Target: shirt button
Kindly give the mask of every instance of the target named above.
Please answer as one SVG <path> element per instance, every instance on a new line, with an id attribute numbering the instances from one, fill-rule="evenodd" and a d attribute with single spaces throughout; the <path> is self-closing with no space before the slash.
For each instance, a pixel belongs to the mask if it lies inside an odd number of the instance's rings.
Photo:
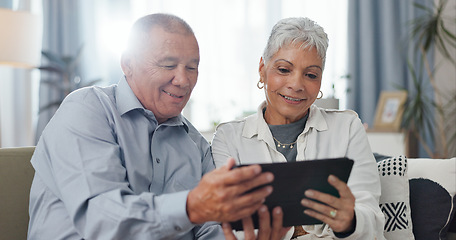
<path id="1" fill-rule="evenodd" d="M 179 226 L 175 226 L 174 229 L 177 231 L 181 231 L 182 230 Z"/>
<path id="2" fill-rule="evenodd" d="M 159 163 L 160 163 L 160 159 L 158 158 L 156 158 L 156 162 Z"/>

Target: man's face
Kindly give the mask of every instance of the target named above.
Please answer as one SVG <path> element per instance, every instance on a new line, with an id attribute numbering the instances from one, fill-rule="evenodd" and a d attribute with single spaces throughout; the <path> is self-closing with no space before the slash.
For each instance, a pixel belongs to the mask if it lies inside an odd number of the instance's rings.
<path id="1" fill-rule="evenodd" d="M 123 56 L 122 63 L 122 68 L 129 84 L 136 96 L 145 108 L 153 112 L 158 122 L 161 123 L 172 117 L 179 115 L 189 99 L 192 91 L 197 81 L 199 60 L 199 49 L 197 41 L 193 34 L 171 33 L 166 31 L 159 27 L 154 27 L 151 31 L 150 38 L 146 38 L 143 50 L 139 50 L 136 54 L 128 54 Z"/>

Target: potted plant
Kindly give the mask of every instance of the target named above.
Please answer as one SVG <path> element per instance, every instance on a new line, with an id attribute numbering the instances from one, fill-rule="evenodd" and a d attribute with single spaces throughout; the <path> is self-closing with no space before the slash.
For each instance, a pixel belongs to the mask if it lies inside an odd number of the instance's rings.
<path id="1" fill-rule="evenodd" d="M 422 55 L 419 65 L 415 66 L 409 61 L 408 66 L 411 73 L 413 85 L 412 91 L 408 91 L 408 98 L 404 106 L 404 112 L 402 120 L 402 128 L 410 132 L 412 137 L 415 137 L 425 150 L 430 157 L 437 158 L 445 158 L 449 157 L 448 148 L 449 144 L 454 143 L 456 136 L 456 131 L 452 130 L 446 129 L 444 119 L 453 119 L 456 111 L 451 109 L 456 107 L 456 93 L 452 93 L 453 95 L 444 94 L 437 87 L 435 76 L 435 71 L 441 62 L 431 65 L 429 59 L 432 55 L 434 47 L 444 57 L 445 61 L 449 61 L 454 64 L 455 62 L 450 53 L 450 49 L 456 48 L 456 36 L 445 24 L 447 16 L 444 16 L 443 11 L 448 1 L 446 0 L 439 0 L 430 7 L 415 3 L 414 6 L 423 10 L 425 14 L 415 19 L 411 22 L 411 36 L 415 43 L 415 47 Z M 431 144 L 439 143 L 440 149 L 431 147 L 426 141 L 427 136 L 430 136 Z M 456 23 L 456 18 L 452 15 L 449 20 Z M 425 94 L 430 86 L 432 95 Z"/>
<path id="2" fill-rule="evenodd" d="M 56 54 L 49 51 L 42 51 L 42 55 L 48 60 L 48 64 L 43 66 L 38 67 L 41 71 L 45 71 L 57 75 L 57 77 L 51 78 L 50 76 L 46 79 L 41 79 L 41 83 L 49 85 L 57 91 L 59 96 L 56 100 L 50 102 L 45 105 L 40 107 L 39 110 L 40 112 L 48 110 L 54 107 L 58 107 L 69 93 L 77 89 L 88 86 L 91 86 L 100 81 L 102 79 L 97 79 L 86 82 L 81 81 L 80 77 L 77 73 L 77 68 L 79 64 L 83 46 L 81 46 L 77 51 L 76 55 L 72 56 L 60 56 Z"/>

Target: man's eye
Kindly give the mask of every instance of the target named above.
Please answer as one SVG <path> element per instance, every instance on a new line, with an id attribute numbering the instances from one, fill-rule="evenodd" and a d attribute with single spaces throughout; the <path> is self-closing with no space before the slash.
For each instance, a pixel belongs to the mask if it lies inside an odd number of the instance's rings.
<path id="1" fill-rule="evenodd" d="M 195 67 L 187 66 L 187 69 L 191 71 L 194 71 L 198 69 L 199 68 Z"/>
<path id="2" fill-rule="evenodd" d="M 176 68 L 176 65 L 162 65 L 161 67 L 168 70 L 172 70 L 172 69 Z"/>
<path id="3" fill-rule="evenodd" d="M 304 74 L 311 79 L 316 79 L 317 77 L 317 75 L 309 73 L 308 74 Z"/>

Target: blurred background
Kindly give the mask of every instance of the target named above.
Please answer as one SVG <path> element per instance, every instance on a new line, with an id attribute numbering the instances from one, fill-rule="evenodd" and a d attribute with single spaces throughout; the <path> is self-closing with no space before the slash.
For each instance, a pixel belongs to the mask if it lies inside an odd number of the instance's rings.
<path id="1" fill-rule="evenodd" d="M 221 122 L 243 117 L 255 111 L 264 98 L 264 93 L 255 86 L 258 80 L 258 64 L 272 26 L 282 18 L 303 16 L 311 18 L 325 29 L 330 39 L 325 70 L 323 75 L 322 88 L 325 99 L 338 99 L 336 109 L 354 109 L 368 126 L 373 126 L 380 92 L 404 90 L 410 94 L 416 91 L 415 80 L 418 72 L 422 77 L 421 85 L 429 99 L 436 99 L 435 89 L 425 71 L 425 66 L 420 59 L 427 58 L 437 82 L 437 88 L 444 93 L 447 112 L 444 129 L 449 133 L 446 137 L 447 154 L 454 156 L 455 145 L 450 124 L 454 116 L 452 104 L 456 94 L 455 64 L 432 46 L 424 54 L 411 45 L 420 38 L 413 34 L 413 21 L 427 14 L 427 8 L 432 9 L 445 1 L 444 11 L 450 31 L 455 32 L 456 1 L 422 0 L 385 0 L 381 1 L 365 0 L 165 0 L 0 0 L 0 9 L 32 15 L 33 23 L 18 25 L 34 35 L 27 37 L 28 43 L 15 42 L 14 46 L 33 45 L 40 56 L 25 66 L 1 64 L 2 56 L 0 45 L 0 147 L 30 146 L 35 145 L 43 129 L 54 113 L 62 99 L 70 92 L 78 88 L 91 85 L 106 86 L 118 82 L 122 76 L 120 58 L 131 25 L 137 18 L 151 13 L 162 12 L 175 14 L 188 22 L 193 29 L 199 42 L 201 58 L 198 83 L 183 114 L 202 132 L 211 134 L 215 125 Z M 430 154 L 423 148 L 418 154 L 425 155 L 440 154 L 444 152 L 435 136 L 439 133 L 425 130 L 423 140 L 432 148 Z M 434 120 L 431 126 L 437 126 L 438 108 L 426 116 Z M 0 36 L 3 25 L 12 26 L 13 22 L 0 17 Z M 455 48 L 449 48 L 450 56 L 455 56 Z M 36 56 L 25 56 L 29 59 Z"/>

